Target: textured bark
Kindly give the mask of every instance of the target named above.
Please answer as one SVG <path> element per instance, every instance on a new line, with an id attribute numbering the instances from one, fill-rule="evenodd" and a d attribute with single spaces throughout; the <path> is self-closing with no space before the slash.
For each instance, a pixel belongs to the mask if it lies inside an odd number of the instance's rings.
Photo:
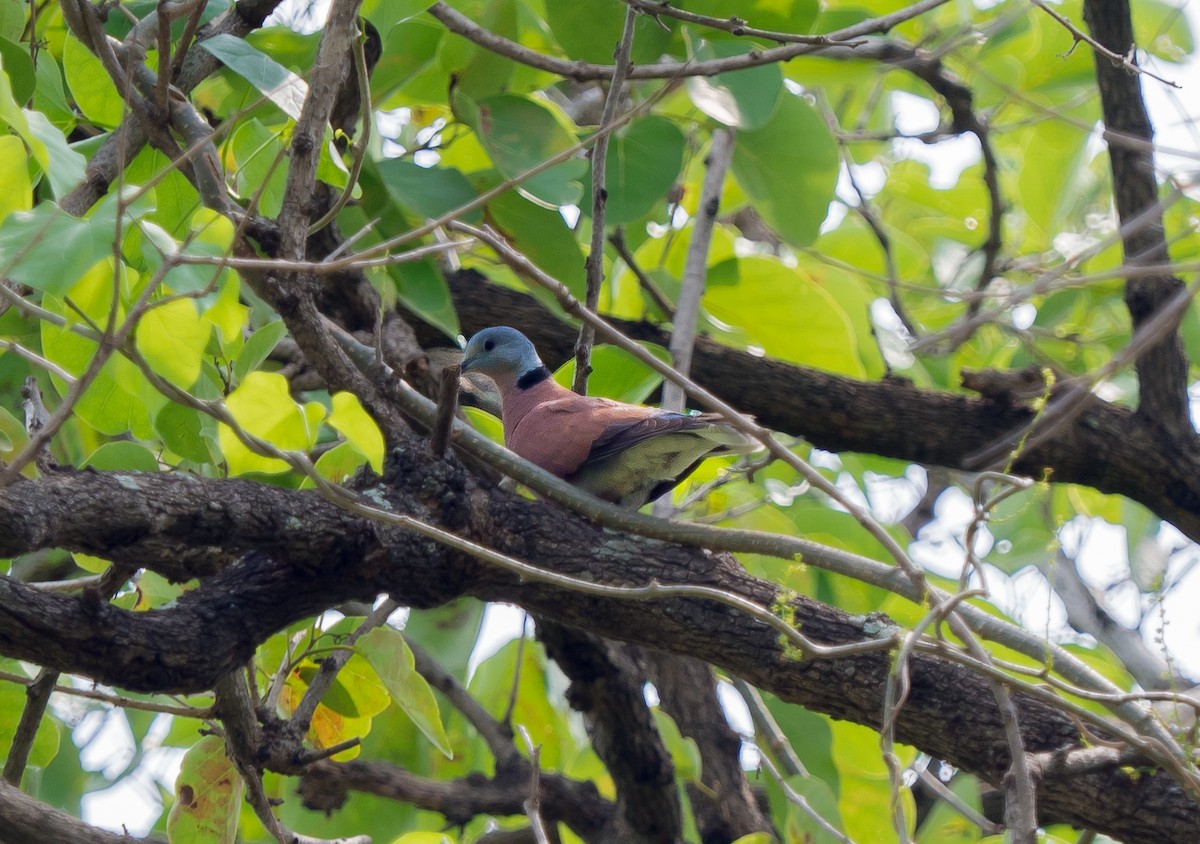
<path id="1" fill-rule="evenodd" d="M 675 771 L 670 755 L 658 732 L 644 697 L 642 674 L 623 648 L 590 633 L 543 618 L 537 619 L 537 634 L 547 651 L 571 681 L 566 694 L 569 704 L 586 717 L 591 745 L 607 767 L 617 787 L 617 813 L 599 841 L 634 844 L 674 844 L 681 841 L 682 817 L 675 781 Z"/>
<path id="2" fill-rule="evenodd" d="M 461 780 L 447 781 L 420 777 L 389 763 L 356 760 L 347 763 L 323 762 L 311 766 L 302 776 L 300 792 L 307 808 L 331 812 L 343 806 L 349 791 L 357 791 L 400 801 L 443 814 L 451 825 L 461 825 L 481 814 L 502 816 L 524 814 L 523 802 L 529 797 L 531 768 L 525 760 L 518 770 L 499 773 L 491 779 L 475 773 Z M 562 821 L 587 840 L 600 833 L 612 816 L 612 804 L 601 797 L 592 783 L 581 783 L 543 772 L 539 778 L 542 817 L 549 822 Z"/>
<path id="3" fill-rule="evenodd" d="M 809 439 L 817 447 L 832 451 L 856 451 L 951 468 L 978 469 L 969 458 L 1033 420 L 1033 411 L 1023 400 L 999 395 L 981 398 L 917 388 L 900 378 L 867 382 L 756 356 L 699 337 L 694 352 L 693 375 L 699 383 L 770 428 Z M 1017 473 L 1058 482 L 1086 484 L 1104 492 L 1122 494 L 1143 504 L 1193 539 L 1200 542 L 1200 448 L 1194 435 L 1166 436 L 1157 421 L 1097 399 L 1079 418 L 1041 445 L 1023 453 L 1012 468 Z M 518 326 L 536 340 L 543 357 L 552 368 L 568 358 L 576 330 L 550 313 L 530 296 L 491 284 L 478 272 L 462 271 L 449 279 L 463 332 L 469 335 L 488 325 L 506 324 Z M 667 345 L 668 335 L 651 324 L 613 321 L 630 338 Z M 423 344 L 446 343 L 444 335 L 415 321 Z"/>
<path id="4" fill-rule="evenodd" d="M 1114 199 L 1121 224 L 1129 228 L 1123 238 L 1124 258 L 1128 264 L 1162 264 L 1170 261 L 1158 196 L 1153 154 L 1149 146 L 1154 133 L 1141 92 L 1141 77 L 1094 51 L 1097 79 L 1106 130 L 1121 137 L 1108 136 L 1110 165 L 1113 177 Z M 1187 380 L 1188 363 L 1178 331 L 1171 330 L 1135 362 L 1139 381 L 1139 415 L 1175 437 L 1194 434 L 1188 411 Z M 1129 0 L 1084 0 L 1084 17 L 1096 41 L 1115 53 L 1123 56 L 1135 48 Z M 1124 297 L 1135 329 L 1143 325 L 1184 287 L 1180 278 L 1165 272 L 1159 275 L 1127 280 Z"/>
<path id="5" fill-rule="evenodd" d="M 721 604 L 677 597 L 645 603 L 607 599 L 526 580 L 463 557 L 425 539 L 346 517 L 314 494 L 261 486 L 253 498 L 240 498 L 250 485 L 182 476 L 124 473 L 118 485 L 108 476 L 87 472 L 56 475 L 0 491 L 0 537 L 18 536 L 24 512 L 12 502 L 40 495 L 48 523 L 67 535 L 93 520 L 87 508 L 104 494 L 114 515 L 124 506 L 140 512 L 149 489 L 159 501 L 172 501 L 172 484 L 185 495 L 219 502 L 242 521 L 234 527 L 197 517 L 188 536 L 181 520 L 152 522 L 125 545 L 131 559 L 140 543 L 153 547 L 161 530 L 173 540 L 217 548 L 224 543 L 275 549 L 271 555 L 258 551 L 205 580 L 171 607 L 137 614 L 75 597 L 45 593 L 7 578 L 0 578 L 0 652 L 125 688 L 148 691 L 205 689 L 249 658 L 258 644 L 280 627 L 343 601 L 389 592 L 398 602 L 422 608 L 464 595 L 519 604 L 534 613 L 602 636 L 703 659 L 789 702 L 878 729 L 890 660 L 886 654 L 798 662 L 783 652 L 776 631 Z M 562 510 L 477 486 L 462 467 L 421 454 L 394 452 L 386 480 L 371 491 L 393 507 L 554 571 L 602 583 L 637 585 L 651 581 L 713 585 L 770 607 L 779 598 L 776 585 L 751 577 L 727 556 L 606 531 Z M 1008 766 L 1007 744 L 991 690 L 982 678 L 933 656 L 917 654 L 911 662 L 912 691 L 897 724 L 897 739 L 998 784 Z M 1116 767 L 1067 778 L 1052 773 L 1039 783 L 1039 802 L 1047 811 L 1133 843 L 1200 839 L 1200 807 L 1163 773 L 1143 767 L 1134 775 Z M 796 624 L 817 642 L 857 642 L 878 634 L 886 619 L 852 616 L 804 597 L 792 599 Z M 1049 705 L 1018 697 L 1025 744 L 1031 753 L 1080 746 L 1078 727 Z M 343 544 L 287 543 L 290 518 L 259 519 L 263 506 L 276 513 L 293 513 L 299 523 L 338 524 Z M 50 546 L 58 539 L 53 528 L 37 541 Z"/>
<path id="6" fill-rule="evenodd" d="M 113 833 L 93 827 L 65 813 L 40 803 L 6 782 L 0 781 L 0 844 L 47 844 L 51 842 L 70 842 L 76 844 L 154 844 L 161 839 L 141 839 Z"/>

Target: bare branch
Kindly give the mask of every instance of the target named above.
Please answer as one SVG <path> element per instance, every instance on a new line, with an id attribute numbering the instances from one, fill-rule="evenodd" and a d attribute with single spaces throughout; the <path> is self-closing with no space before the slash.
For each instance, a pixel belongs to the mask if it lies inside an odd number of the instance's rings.
<path id="1" fill-rule="evenodd" d="M 605 134 L 598 139 L 591 151 L 592 175 L 591 181 L 592 209 L 590 249 L 585 265 L 587 280 L 584 305 L 593 311 L 598 310 L 600 292 L 603 281 L 606 206 L 607 202 L 607 154 L 610 136 Z M 614 52 L 615 66 L 600 121 L 602 128 L 614 120 L 620 103 L 625 95 L 625 79 L 632 65 L 630 59 L 637 15 L 633 8 L 627 8 L 622 33 Z M 572 390 L 581 395 L 586 395 L 588 378 L 591 370 L 590 359 L 595 331 L 585 323 L 581 328 L 576 347 L 576 364 Z"/>

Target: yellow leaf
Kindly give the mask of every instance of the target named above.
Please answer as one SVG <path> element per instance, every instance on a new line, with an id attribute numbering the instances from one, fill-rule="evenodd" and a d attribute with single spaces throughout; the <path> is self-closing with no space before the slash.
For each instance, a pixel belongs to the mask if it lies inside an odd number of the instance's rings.
<path id="1" fill-rule="evenodd" d="M 382 435 L 376 423 L 365 410 L 356 395 L 346 392 L 340 392 L 333 395 L 332 400 L 333 411 L 328 418 L 328 423 L 348 440 L 359 451 L 368 459 L 373 470 L 378 474 L 382 473 L 385 447 Z"/>

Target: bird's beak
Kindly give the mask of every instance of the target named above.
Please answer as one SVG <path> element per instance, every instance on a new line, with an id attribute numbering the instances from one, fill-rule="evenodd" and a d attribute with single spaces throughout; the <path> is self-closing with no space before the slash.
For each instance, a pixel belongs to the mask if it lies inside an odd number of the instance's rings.
<path id="1" fill-rule="evenodd" d="M 460 363 L 460 374 L 464 374 L 470 370 L 474 362 L 474 358 L 464 357 Z"/>

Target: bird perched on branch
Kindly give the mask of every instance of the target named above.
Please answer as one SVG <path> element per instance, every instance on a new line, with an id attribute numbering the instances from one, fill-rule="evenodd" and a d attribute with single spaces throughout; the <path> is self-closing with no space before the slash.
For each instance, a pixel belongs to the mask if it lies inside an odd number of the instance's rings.
<path id="1" fill-rule="evenodd" d="M 467 344 L 460 371 L 481 373 L 491 378 L 500 390 L 505 445 L 516 454 L 598 497 L 634 509 L 670 491 L 694 471 L 705 457 L 752 451 L 756 447 L 750 439 L 713 414 L 686 414 L 629 404 L 604 398 L 581 396 L 558 384 L 540 359 L 532 342 L 515 328 L 503 326 L 480 330 Z"/>

